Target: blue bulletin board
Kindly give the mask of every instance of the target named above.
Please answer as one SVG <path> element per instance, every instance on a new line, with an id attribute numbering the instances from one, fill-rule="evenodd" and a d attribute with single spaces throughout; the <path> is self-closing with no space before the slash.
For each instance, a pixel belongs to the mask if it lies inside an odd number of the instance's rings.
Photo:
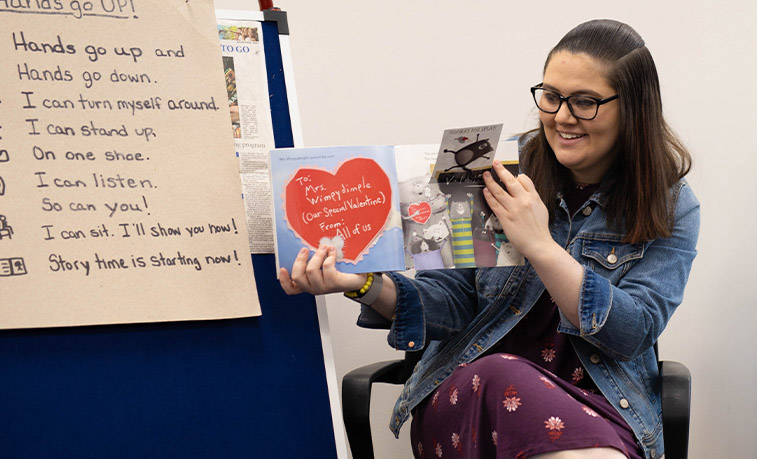
<path id="1" fill-rule="evenodd" d="M 262 312 L 260 317 L 228 320 L 0 331 L 0 457 L 15 458 L 44 457 L 101 458 L 105 457 L 330 458 L 337 456 L 318 317 L 313 296 L 286 297 L 277 282 L 274 255 L 252 255 Z M 276 148 L 294 146 L 279 34 L 288 34 L 284 12 L 267 12 L 262 24 Z"/>

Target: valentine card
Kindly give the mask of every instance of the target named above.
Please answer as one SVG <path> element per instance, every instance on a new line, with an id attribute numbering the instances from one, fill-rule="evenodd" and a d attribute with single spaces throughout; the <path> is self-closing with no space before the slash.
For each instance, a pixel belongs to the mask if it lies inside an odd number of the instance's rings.
<path id="1" fill-rule="evenodd" d="M 395 271 L 523 265 L 523 257 L 512 247 L 496 217 L 484 200 L 482 175 L 496 158 L 516 175 L 518 171 L 517 137 L 488 146 L 489 166 L 461 172 L 448 171 L 434 180 L 433 171 L 441 169 L 440 163 L 449 159 L 438 144 L 387 146 L 352 146 L 276 149 L 269 153 L 274 204 L 277 266 L 290 269 L 300 249 L 305 246 L 312 252 L 323 244 L 337 248 L 337 269 L 343 272 Z M 499 137 L 500 125 L 491 138 Z"/>
<path id="2" fill-rule="evenodd" d="M 367 146 L 341 147 L 293 148 L 272 150 L 269 157 L 274 204 L 277 265 L 290 270 L 298 252 L 303 246 L 313 251 L 323 244 L 337 247 L 337 269 L 343 272 L 404 271 L 403 241 L 393 146 Z"/>

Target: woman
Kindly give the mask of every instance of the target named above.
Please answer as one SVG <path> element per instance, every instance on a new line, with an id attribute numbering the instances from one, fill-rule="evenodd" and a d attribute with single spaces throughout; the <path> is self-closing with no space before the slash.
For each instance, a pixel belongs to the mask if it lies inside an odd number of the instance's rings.
<path id="1" fill-rule="evenodd" d="M 412 412 L 411 435 L 415 457 L 617 457 L 660 457 L 664 452 L 657 364 L 653 346 L 681 300 L 694 256 L 699 224 L 699 204 L 683 178 L 690 169 L 690 156 L 663 120 L 659 84 L 654 62 L 641 37 L 630 26 L 611 20 L 594 20 L 575 27 L 559 42 L 546 59 L 543 82 L 531 88 L 540 116 L 539 128 L 521 138 L 521 164 L 524 174 L 515 177 L 496 161 L 492 170 L 504 184 L 503 188 L 486 172 L 484 196 L 515 249 L 526 257 L 526 265 L 514 267 L 423 271 L 412 280 L 395 273 L 362 275 L 338 273 L 333 248 L 320 247 L 310 259 L 303 248 L 289 273 L 283 268 L 279 279 L 287 294 L 344 292 L 363 303 L 358 324 L 365 327 L 389 327 L 389 342 L 399 350 L 426 350 L 397 403 L 390 428 L 396 433 Z"/>

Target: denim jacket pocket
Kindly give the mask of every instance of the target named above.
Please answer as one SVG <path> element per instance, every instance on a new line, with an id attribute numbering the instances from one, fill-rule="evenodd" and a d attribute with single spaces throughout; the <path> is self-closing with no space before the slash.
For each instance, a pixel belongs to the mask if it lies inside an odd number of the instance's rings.
<path id="1" fill-rule="evenodd" d="M 621 242 L 620 237 L 615 235 L 580 235 L 578 242 L 580 249 L 583 263 L 595 272 L 609 279 L 615 286 L 619 279 L 632 267 L 635 262 L 643 257 L 645 245 L 641 243 L 630 244 Z"/>

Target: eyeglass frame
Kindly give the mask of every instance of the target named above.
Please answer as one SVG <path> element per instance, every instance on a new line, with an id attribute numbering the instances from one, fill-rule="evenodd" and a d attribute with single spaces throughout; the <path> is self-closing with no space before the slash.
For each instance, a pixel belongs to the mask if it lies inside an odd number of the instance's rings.
<path id="1" fill-rule="evenodd" d="M 599 107 L 618 98 L 618 94 L 602 99 L 585 95 L 578 95 L 564 96 L 558 92 L 551 89 L 545 88 L 543 86 L 543 82 L 531 87 L 530 90 L 535 103 L 539 110 L 549 114 L 555 114 L 559 112 L 563 102 L 566 102 L 571 115 L 577 119 L 588 121 L 595 119 L 598 114 Z M 593 117 L 589 118 L 581 117 L 575 114 L 569 99 L 574 97 L 580 97 L 593 100 L 596 104 L 596 111 Z M 557 108 L 553 111 L 547 111 L 540 107 L 536 98 L 536 91 L 538 90 L 548 91 L 558 97 L 560 101 Z"/>

